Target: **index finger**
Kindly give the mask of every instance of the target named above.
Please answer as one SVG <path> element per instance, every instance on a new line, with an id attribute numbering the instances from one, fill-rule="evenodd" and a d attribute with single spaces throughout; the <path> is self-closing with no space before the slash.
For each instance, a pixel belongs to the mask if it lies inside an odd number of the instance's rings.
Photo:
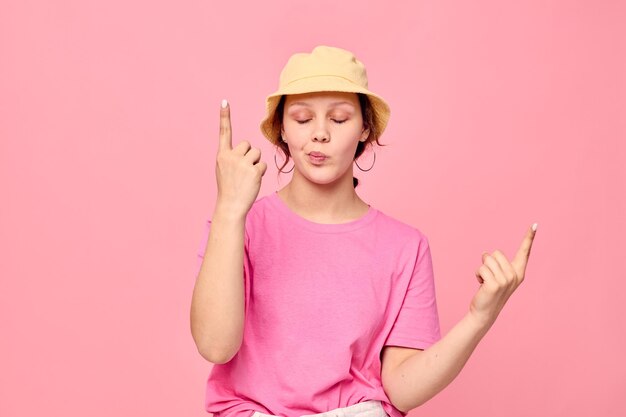
<path id="1" fill-rule="evenodd" d="M 220 115 L 220 127 L 219 136 L 218 151 L 222 149 L 232 149 L 232 131 L 230 117 L 230 108 L 229 104 L 226 99 L 223 99 L 221 104 Z"/>
<path id="2" fill-rule="evenodd" d="M 515 266 L 520 268 L 524 270 L 531 251 L 532 245 L 536 232 L 537 227 L 537 223 L 534 223 L 528 230 L 512 262 Z"/>

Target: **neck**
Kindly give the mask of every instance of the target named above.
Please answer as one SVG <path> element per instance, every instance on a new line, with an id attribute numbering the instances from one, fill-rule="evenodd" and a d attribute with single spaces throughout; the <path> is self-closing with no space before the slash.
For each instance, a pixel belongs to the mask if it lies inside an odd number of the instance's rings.
<path id="1" fill-rule="evenodd" d="M 347 170 L 345 175 L 336 181 L 326 184 L 318 184 L 309 180 L 295 169 L 292 180 L 278 192 L 281 198 L 296 212 L 306 218 L 322 223 L 338 223 L 352 220 L 361 216 L 367 209 L 367 204 L 360 199 L 353 186 L 352 170 Z"/>

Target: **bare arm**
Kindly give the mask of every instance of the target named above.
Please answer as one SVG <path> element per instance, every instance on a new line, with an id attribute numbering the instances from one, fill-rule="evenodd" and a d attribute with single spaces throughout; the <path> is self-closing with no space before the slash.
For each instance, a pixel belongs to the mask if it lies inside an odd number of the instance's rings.
<path id="1" fill-rule="evenodd" d="M 244 319 L 244 291 L 243 270 L 245 217 L 217 206 L 211 221 L 211 227 L 203 261 L 194 287 L 191 306 L 191 332 L 199 352 L 207 360 L 214 363 L 223 363 L 229 361 L 237 352 L 242 342 Z"/>
<path id="2" fill-rule="evenodd" d="M 218 194 L 204 257 L 194 287 L 190 312 L 191 332 L 199 352 L 204 358 L 213 363 L 226 363 L 238 352 L 242 342 L 245 310 L 244 273 L 245 222 L 246 217 L 259 192 L 262 177 L 266 171 L 268 165 L 260 160 L 261 152 L 258 148 L 253 148 L 248 141 L 243 141 L 233 148 L 232 143 L 232 128 L 230 120 L 230 105 L 224 99 L 220 111 L 220 130 L 216 163 L 216 173 Z"/>
<path id="3" fill-rule="evenodd" d="M 390 372 L 384 383 L 384 388 L 393 404 L 400 410 L 406 412 L 424 403 L 446 387 L 460 372 L 480 341 L 492 326 L 510 296 L 524 280 L 526 267 L 537 227 L 536 223 L 528 229 L 525 238 L 511 263 L 499 249 L 490 254 L 485 251 L 482 256 L 483 265 L 474 273 L 481 285 L 470 305 L 470 311 L 441 339 L 423 351 L 417 351 L 403 361 Z"/>
<path id="4" fill-rule="evenodd" d="M 465 317 L 450 330 L 444 337 L 428 348 L 422 351 L 416 351 L 398 365 L 384 382 L 384 388 L 395 407 L 402 411 L 407 412 L 421 405 L 433 397 L 447 386 L 460 372 L 479 342 L 487 332 L 490 326 L 478 323 L 469 312 Z"/>

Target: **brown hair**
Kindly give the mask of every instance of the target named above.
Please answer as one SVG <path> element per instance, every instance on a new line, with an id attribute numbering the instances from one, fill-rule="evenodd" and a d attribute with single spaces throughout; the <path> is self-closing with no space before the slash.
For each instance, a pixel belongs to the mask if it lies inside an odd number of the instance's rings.
<path id="1" fill-rule="evenodd" d="M 377 129 L 376 118 L 377 117 L 367 95 L 362 93 L 357 93 L 360 104 L 364 128 L 370 127 L 370 132 L 366 141 L 358 143 L 354 158 L 356 160 L 364 151 L 368 143 L 375 142 L 380 146 L 387 146 L 379 142 L 380 133 Z M 279 174 L 289 161 L 290 155 L 288 144 L 282 141 L 280 134 L 282 126 L 284 107 L 286 96 L 282 95 L 276 109 L 272 123 L 278 133 L 278 137 L 273 138 L 277 144 L 276 146 L 281 149 L 285 157 L 285 162 L 279 169 Z M 358 179 L 353 176 L 353 186 L 356 188 L 358 184 Z M 372 143 L 370 146 L 374 146 Z"/>

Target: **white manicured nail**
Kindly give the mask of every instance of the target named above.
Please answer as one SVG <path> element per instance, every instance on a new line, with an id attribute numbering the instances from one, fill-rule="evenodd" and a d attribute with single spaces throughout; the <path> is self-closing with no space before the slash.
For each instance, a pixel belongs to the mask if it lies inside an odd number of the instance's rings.
<path id="1" fill-rule="evenodd" d="M 227 100 L 225 99 L 223 99 L 221 103 L 221 107 L 224 108 L 226 108 L 228 104 Z"/>
<path id="2" fill-rule="evenodd" d="M 538 224 L 536 223 L 535 222 L 532 226 L 533 231 L 536 231 L 537 229 Z"/>

